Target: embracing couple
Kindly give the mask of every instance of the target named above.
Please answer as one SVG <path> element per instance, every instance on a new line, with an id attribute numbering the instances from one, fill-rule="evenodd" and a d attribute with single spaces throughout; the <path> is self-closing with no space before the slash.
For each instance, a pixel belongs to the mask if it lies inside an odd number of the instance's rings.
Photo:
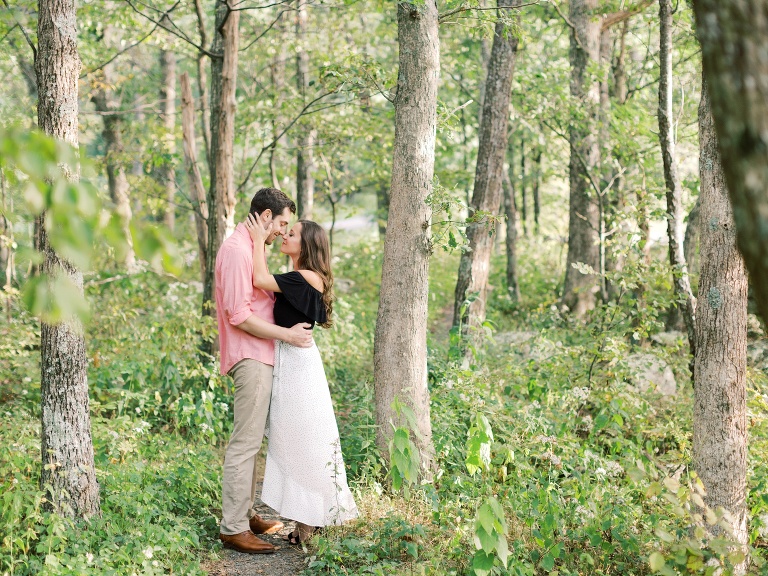
<path id="1" fill-rule="evenodd" d="M 222 518 L 219 536 L 225 547 L 246 553 L 273 553 L 277 548 L 255 535 L 276 533 L 284 527 L 281 522 L 262 519 L 254 511 L 258 479 L 256 458 L 265 434 L 269 439 L 261 500 L 283 517 L 296 521 L 296 529 L 286 538 L 294 545 L 306 540 L 318 527 L 343 523 L 359 514 L 348 486 L 339 441 L 339 434 L 322 362 L 311 332 L 315 324 L 329 328 L 332 319 L 333 285 L 329 243 L 326 233 L 316 222 L 300 220 L 287 230 L 297 206 L 282 192 L 274 188 L 262 188 L 254 196 L 246 219 L 222 245 L 216 257 L 215 294 L 221 354 L 221 371 L 234 379 L 234 428 L 225 455 L 222 484 Z M 290 257 L 294 270 L 285 274 L 269 274 L 265 248 L 282 235 L 281 253 Z"/>

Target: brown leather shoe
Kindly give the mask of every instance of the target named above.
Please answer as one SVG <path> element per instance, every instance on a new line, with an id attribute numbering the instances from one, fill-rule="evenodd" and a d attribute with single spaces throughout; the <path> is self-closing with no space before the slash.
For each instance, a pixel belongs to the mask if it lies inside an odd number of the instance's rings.
<path id="1" fill-rule="evenodd" d="M 267 542 L 258 538 L 249 530 L 238 534 L 232 535 L 220 534 L 220 538 L 225 548 L 230 548 L 242 553 L 253 554 L 265 554 L 275 552 L 278 548 Z"/>
<path id="2" fill-rule="evenodd" d="M 266 520 L 255 514 L 249 521 L 250 530 L 255 534 L 274 534 L 280 531 L 284 527 L 283 523 L 277 520 Z"/>

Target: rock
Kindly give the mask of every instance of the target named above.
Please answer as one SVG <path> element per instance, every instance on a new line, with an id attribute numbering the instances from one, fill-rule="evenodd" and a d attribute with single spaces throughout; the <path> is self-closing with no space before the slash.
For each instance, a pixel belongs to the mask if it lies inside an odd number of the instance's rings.
<path id="1" fill-rule="evenodd" d="M 341 278 L 336 278 L 334 281 L 334 290 L 339 293 L 348 293 L 354 288 L 355 284 L 353 280 Z"/>
<path id="2" fill-rule="evenodd" d="M 627 363 L 630 369 L 630 383 L 634 385 L 641 394 L 651 389 L 664 396 L 671 396 L 676 394 L 676 381 L 673 373 L 671 369 L 663 360 L 652 354 L 646 353 L 636 353 L 628 356 Z"/>
<path id="3" fill-rule="evenodd" d="M 756 368 L 765 370 L 768 366 L 768 339 L 763 338 L 748 343 L 747 350 L 747 356 L 749 365 Z"/>
<path id="4" fill-rule="evenodd" d="M 532 331 L 522 331 L 520 332 L 507 332 L 494 335 L 494 339 L 497 346 L 508 348 L 510 352 L 516 353 L 525 359 L 544 360 L 555 355 L 558 347 L 558 344 L 544 338 L 539 338 L 539 333 Z"/>
<path id="5" fill-rule="evenodd" d="M 653 342 L 662 346 L 669 347 L 678 346 L 687 342 L 687 336 L 684 332 L 678 331 L 668 331 L 655 334 L 650 337 Z"/>

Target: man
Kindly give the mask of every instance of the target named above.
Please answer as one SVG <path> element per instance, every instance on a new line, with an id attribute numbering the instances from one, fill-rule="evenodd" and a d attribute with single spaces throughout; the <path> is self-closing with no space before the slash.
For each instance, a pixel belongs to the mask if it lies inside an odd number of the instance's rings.
<path id="1" fill-rule="evenodd" d="M 257 482 L 256 457 L 262 442 L 271 395 L 275 338 L 299 347 L 311 347 L 312 334 L 309 324 L 298 324 L 289 329 L 274 325 L 273 310 L 274 294 L 253 287 L 253 242 L 244 224 L 240 223 L 232 235 L 222 245 L 217 255 L 215 271 L 215 293 L 221 355 L 221 373 L 230 375 L 234 381 L 234 429 L 226 451 L 222 483 L 222 519 L 220 527 L 220 538 L 225 547 L 246 553 L 272 553 L 277 549 L 254 534 L 275 533 L 283 527 L 282 522 L 262 520 L 253 510 Z M 272 188 L 262 188 L 253 197 L 249 211 L 266 229 L 271 223 L 274 231 L 266 241 L 270 245 L 279 234 L 284 234 L 296 206 L 282 191 Z"/>

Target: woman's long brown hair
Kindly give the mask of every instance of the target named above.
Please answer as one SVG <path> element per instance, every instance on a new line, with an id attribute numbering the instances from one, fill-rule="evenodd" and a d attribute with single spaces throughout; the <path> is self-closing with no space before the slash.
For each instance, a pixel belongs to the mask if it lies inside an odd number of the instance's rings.
<path id="1" fill-rule="evenodd" d="M 328 237 L 323 228 L 314 221 L 306 220 L 298 220 L 301 225 L 300 240 L 300 253 L 297 263 L 298 269 L 305 269 L 315 272 L 321 277 L 323 284 L 323 301 L 326 309 L 327 321 L 319 325 L 328 329 L 332 324 L 332 316 L 334 296 L 333 287 L 334 280 L 331 265 L 330 247 Z"/>

